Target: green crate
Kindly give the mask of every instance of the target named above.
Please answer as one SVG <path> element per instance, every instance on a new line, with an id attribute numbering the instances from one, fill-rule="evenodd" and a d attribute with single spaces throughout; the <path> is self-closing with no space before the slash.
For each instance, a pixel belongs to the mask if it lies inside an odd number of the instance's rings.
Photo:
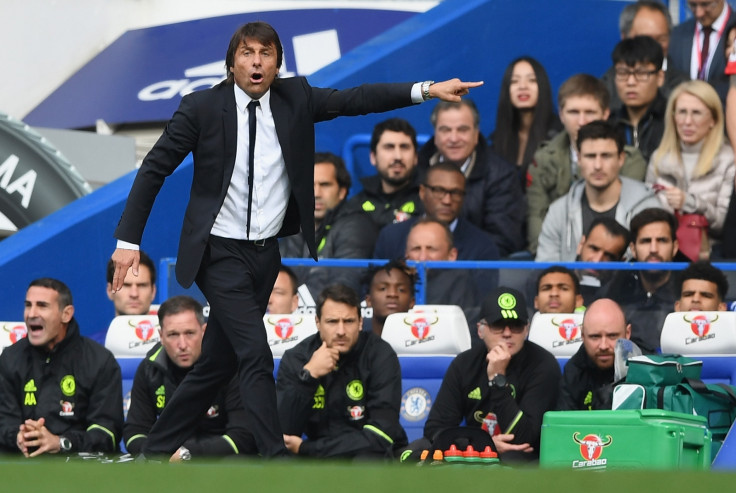
<path id="1" fill-rule="evenodd" d="M 570 411 L 548 412 L 544 415 L 541 435 L 540 466 L 547 468 L 562 468 L 578 470 L 626 469 L 645 469 L 668 470 L 674 469 L 703 470 L 710 468 L 712 439 L 703 417 L 655 409 L 595 411 Z"/>

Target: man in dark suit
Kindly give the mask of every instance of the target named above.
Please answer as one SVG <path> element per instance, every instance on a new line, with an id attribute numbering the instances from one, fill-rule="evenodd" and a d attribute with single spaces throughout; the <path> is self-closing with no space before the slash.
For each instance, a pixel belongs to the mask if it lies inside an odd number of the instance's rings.
<path id="1" fill-rule="evenodd" d="M 453 233 L 453 241 L 458 253 L 458 260 L 498 260 L 499 253 L 492 236 L 472 223 L 461 215 L 466 183 L 465 177 L 458 167 L 451 163 L 441 162 L 429 169 L 423 183 L 419 186 L 419 196 L 427 215 L 447 225 Z M 413 217 L 405 221 L 388 225 L 381 229 L 374 251 L 374 258 L 396 259 L 404 256 L 407 236 L 412 226 L 420 217 Z"/>
<path id="2" fill-rule="evenodd" d="M 725 0 L 691 0 L 687 2 L 694 16 L 675 27 L 672 32 L 669 50 L 673 67 L 690 75 L 692 79 L 699 79 L 707 81 L 715 88 L 724 104 L 728 88 L 728 77 L 724 74 L 726 60 L 723 55 L 730 26 L 736 25 L 736 16 Z M 707 50 L 703 46 L 707 40 Z M 707 51 L 707 56 L 702 55 Z"/>
<path id="3" fill-rule="evenodd" d="M 189 435 L 198 416 L 207 409 L 219 387 L 237 371 L 248 418 L 247 427 L 253 431 L 260 454 L 267 458 L 286 454 L 277 412 L 272 357 L 261 321 L 281 262 L 276 238 L 302 232 L 312 255 L 316 259 L 312 184 L 315 123 L 340 116 L 380 112 L 410 105 L 434 97 L 456 101 L 483 82 L 465 83 L 457 79 L 438 83 L 372 84 L 341 91 L 311 87 L 304 77 L 277 79 L 283 53 L 277 32 L 267 23 L 253 22 L 240 27 L 231 38 L 226 57 L 227 79 L 216 87 L 186 95 L 157 143 L 143 161 L 115 234 L 118 244 L 112 256 L 116 268 L 112 288 L 118 291 L 129 268 L 138 273 L 138 246 L 156 196 L 165 180 L 191 151 L 194 157 L 194 175 L 181 235 L 176 270 L 178 282 L 187 288 L 195 281 L 210 303 L 211 311 L 199 361 L 182 382 L 151 431 L 144 455 L 171 455 Z"/>

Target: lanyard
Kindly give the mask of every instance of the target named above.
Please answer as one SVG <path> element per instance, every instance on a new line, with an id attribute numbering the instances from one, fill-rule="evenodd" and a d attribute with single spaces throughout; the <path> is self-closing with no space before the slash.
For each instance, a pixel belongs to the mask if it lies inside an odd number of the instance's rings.
<path id="1" fill-rule="evenodd" d="M 726 15 L 723 23 L 721 27 L 718 32 L 717 36 L 716 45 L 722 36 L 728 23 L 730 16 L 730 10 L 726 4 Z M 707 64 L 707 60 L 702 60 L 702 42 L 699 49 L 696 49 L 697 54 L 698 68 L 698 75 L 702 72 L 705 64 Z M 695 28 L 695 40 L 697 43 L 698 37 L 698 31 L 703 35 L 703 43 L 704 41 L 704 32 L 701 26 L 699 29 L 699 23 L 696 23 Z M 709 48 L 709 56 L 711 50 Z"/>

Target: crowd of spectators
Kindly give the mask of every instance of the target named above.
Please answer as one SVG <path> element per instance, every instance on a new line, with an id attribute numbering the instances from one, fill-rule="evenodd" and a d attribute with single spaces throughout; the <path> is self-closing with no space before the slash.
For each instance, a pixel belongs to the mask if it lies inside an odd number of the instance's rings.
<path id="1" fill-rule="evenodd" d="M 591 74 L 573 74 L 558 88 L 557 109 L 543 62 L 523 54 L 510 63 L 503 75 L 494 132 L 487 138 L 480 134 L 480 114 L 472 99 L 437 103 L 430 117 L 435 134 L 420 148 L 411 123 L 395 117 L 374 127 L 369 154 L 377 174 L 362 179 L 363 191 L 349 199 L 352 178 L 340 156 L 319 152 L 314 157 L 314 222 L 318 257 L 376 259 L 370 271 L 321 267 L 281 268 L 267 306 L 270 313 L 292 313 L 300 307 L 300 285 L 315 299 L 317 333 L 285 353 L 277 377 L 278 410 L 288 451 L 300 456 L 391 457 L 404 448 L 428 447 L 439 431 L 464 423 L 487 430 L 502 457 L 538 458 L 542 414 L 549 409 L 609 409 L 615 341 L 629 340 L 645 353 L 656 353 L 665 316 L 675 310 L 724 310 L 728 281 L 710 262 L 731 258 L 728 235 L 736 229 L 733 107 L 736 103 L 736 16 L 724 0 L 688 2 L 694 18 L 673 28 L 667 8 L 655 1 L 644 0 L 625 6 L 620 19 L 621 40 L 611 52 L 612 67 L 600 78 Z M 136 375 L 130 412 L 123 425 L 119 370 L 110 353 L 78 334 L 69 288 L 57 280 L 41 279 L 30 284 L 24 305 L 28 339 L 3 352 L 0 361 L 0 448 L 26 455 L 116 450 L 121 437 L 130 452 L 138 451 L 172 393 L 199 357 L 206 328 L 201 305 L 185 296 L 165 300 L 158 311 L 161 341 L 148 352 Z M 427 304 L 458 305 L 464 310 L 474 345 L 452 362 L 427 421 L 423 442 L 409 444 L 399 421 L 401 390 L 399 361 L 390 346 L 380 338 L 387 316 L 412 308 L 417 274 L 404 261 L 532 259 L 551 262 L 692 262 L 682 274 L 655 268 L 612 273 L 604 269 L 553 267 L 529 274 L 523 292 L 500 284 L 494 270 L 429 269 L 425 288 Z M 193 455 L 253 454 L 258 449 L 239 418 L 245 412 L 234 382 L 224 387 L 192 435 L 169 460 L 187 460 Z M 527 339 L 533 313 L 571 313 L 585 310 L 581 347 L 561 373 L 552 355 Z M 112 291 L 112 266 L 108 267 L 107 291 L 116 316 L 148 314 L 156 295 L 155 264 L 142 252 L 139 275 L 128 274 L 120 290 Z M 281 257 L 309 258 L 311 254 L 301 235 L 280 240 Z M 43 358 L 53 371 L 54 393 L 46 394 L 40 376 Z M 682 231 L 686 217 L 696 221 L 697 237 Z M 373 311 L 370 321 L 362 319 L 361 301 Z"/>

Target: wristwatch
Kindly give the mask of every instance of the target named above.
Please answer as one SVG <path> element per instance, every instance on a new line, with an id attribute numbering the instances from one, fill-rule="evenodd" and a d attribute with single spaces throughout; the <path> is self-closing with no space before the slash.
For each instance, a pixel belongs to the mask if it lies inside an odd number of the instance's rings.
<path id="1" fill-rule="evenodd" d="M 311 383 L 315 381 L 316 380 L 311 374 L 309 370 L 305 368 L 302 368 L 299 374 L 299 379 L 304 383 Z"/>
<path id="2" fill-rule="evenodd" d="M 428 80 L 423 82 L 422 83 L 420 87 L 421 89 L 421 93 L 424 101 L 431 99 L 429 92 L 430 85 L 434 83 L 435 81 Z"/>
<path id="3" fill-rule="evenodd" d="M 190 450 L 183 446 L 181 446 L 178 450 L 179 458 L 183 461 L 187 461 L 191 460 L 191 455 Z"/>
<path id="4" fill-rule="evenodd" d="M 502 374 L 497 373 L 490 379 L 488 383 L 489 387 L 493 387 L 504 388 L 508 387 L 508 382 L 506 377 Z"/>
<path id="5" fill-rule="evenodd" d="M 64 436 L 60 436 L 59 439 L 60 450 L 63 452 L 70 452 L 72 448 L 72 444 L 70 440 Z"/>

